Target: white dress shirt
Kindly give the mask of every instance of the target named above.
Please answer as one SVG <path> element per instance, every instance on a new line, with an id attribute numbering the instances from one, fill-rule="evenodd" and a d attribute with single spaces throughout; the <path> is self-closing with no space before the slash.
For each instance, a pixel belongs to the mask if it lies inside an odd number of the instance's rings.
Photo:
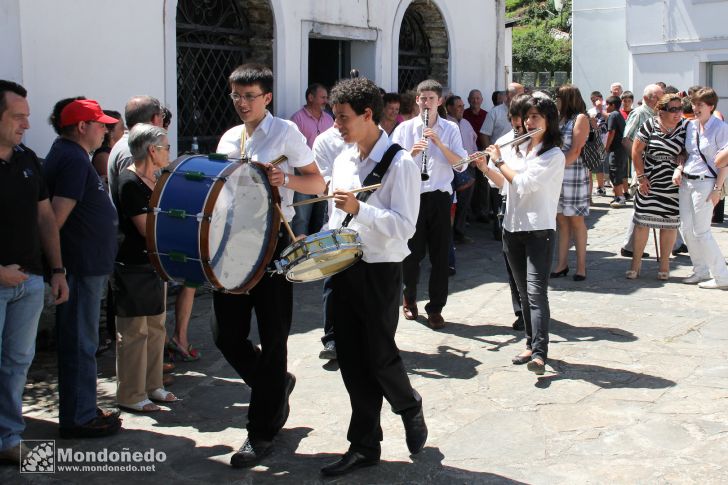
<path id="1" fill-rule="evenodd" d="M 453 167 L 442 152 L 432 141 L 428 140 L 427 154 L 428 158 L 427 169 L 430 179 L 421 182 L 421 193 L 433 192 L 438 190 L 452 194 L 451 182 L 453 178 Z M 415 143 L 421 139 L 424 127 L 424 123 L 420 115 L 404 122 L 397 126 L 391 136 L 392 143 L 397 143 L 409 152 Z M 463 146 L 459 128 L 456 124 L 437 116 L 437 120 L 433 127 L 443 144 L 460 158 L 464 158 L 468 155 Z M 413 159 L 422 170 L 422 152 Z M 454 169 L 460 173 L 467 168 L 467 163 Z"/>
<path id="2" fill-rule="evenodd" d="M 320 172 L 326 183 L 330 182 L 333 164 L 335 159 L 343 150 L 352 144 L 346 144 L 337 127 L 331 127 L 319 135 L 315 140 L 313 144 L 313 148 L 314 158 Z"/>
<path id="3" fill-rule="evenodd" d="M 714 177 L 700 155 L 701 151 L 713 170 L 717 175 L 718 171 L 715 165 L 715 158 L 718 152 L 728 148 L 728 125 L 712 115 L 705 126 L 705 130 L 700 129 L 700 152 L 698 149 L 697 142 L 699 120 L 691 120 L 686 127 L 686 133 L 685 146 L 688 156 L 683 169 L 684 173 L 697 176 Z"/>
<path id="4" fill-rule="evenodd" d="M 481 128 L 480 133 L 484 134 L 490 137 L 491 142 L 498 139 L 504 135 L 509 131 L 512 130 L 512 126 L 508 116 L 508 107 L 505 102 L 489 111 Z"/>
<path id="5" fill-rule="evenodd" d="M 272 116 L 270 112 L 266 112 L 266 116 L 256 128 L 252 135 L 246 138 L 243 156 L 258 162 L 269 162 L 284 154 L 288 159 L 277 166 L 284 172 L 293 175 L 293 168 L 302 167 L 314 162 L 314 156 L 304 137 L 293 122 Z M 242 124 L 229 129 L 221 138 L 217 148 L 217 152 L 226 154 L 231 158 L 241 158 L 241 143 L 244 125 Z M 295 216 L 295 210 L 288 206 L 292 203 L 294 191 L 281 186 L 279 190 L 283 212 L 288 222 Z"/>
<path id="6" fill-rule="evenodd" d="M 532 231 L 556 228 L 556 213 L 563 180 L 565 163 L 565 156 L 559 147 L 554 147 L 541 155 L 537 155 L 542 145 L 538 143 L 526 156 L 529 140 L 520 145 L 518 154 L 512 145 L 502 151 L 502 157 L 506 163 L 516 174 L 511 183 L 504 181 L 504 193 L 507 197 L 506 210 L 503 222 L 504 229 L 510 232 Z"/>
<path id="7" fill-rule="evenodd" d="M 419 191 L 421 182 L 419 169 L 407 151 L 401 149 L 395 156 L 381 182 L 382 186 L 371 194 L 366 203 L 360 202 L 359 212 L 351 221 L 348 227 L 357 231 L 361 238 L 363 249 L 363 260 L 368 263 L 391 262 L 400 262 L 409 254 L 408 241 L 415 233 L 420 203 Z M 357 145 L 349 145 L 336 159 L 333 167 L 330 193 L 335 189 L 351 190 L 362 187 L 364 180 L 381 160 L 391 143 L 385 132 L 381 131 L 380 137 L 371 151 L 367 159 L 361 160 Z M 347 215 L 343 210 L 336 209 L 332 199 L 329 203 L 329 218 L 327 229 L 339 229 Z"/>

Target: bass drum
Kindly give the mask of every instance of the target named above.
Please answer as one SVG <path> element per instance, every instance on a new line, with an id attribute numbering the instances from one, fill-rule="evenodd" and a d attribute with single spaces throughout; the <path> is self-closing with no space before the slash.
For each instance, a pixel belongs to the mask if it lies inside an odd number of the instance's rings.
<path id="1" fill-rule="evenodd" d="M 204 286 L 231 293 L 248 293 L 263 276 L 275 250 L 281 218 L 273 208 L 280 200 L 277 188 L 270 186 L 264 169 L 257 164 L 232 161 L 223 156 L 192 155 L 179 158 L 163 170 L 152 194 L 147 222 L 147 248 L 152 263 L 164 279 L 183 283 L 189 286 Z"/>

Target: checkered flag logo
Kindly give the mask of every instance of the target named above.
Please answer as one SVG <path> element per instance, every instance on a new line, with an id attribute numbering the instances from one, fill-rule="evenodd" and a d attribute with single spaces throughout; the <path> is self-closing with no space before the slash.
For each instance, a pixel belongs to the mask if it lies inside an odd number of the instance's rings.
<path id="1" fill-rule="evenodd" d="M 55 440 L 23 440 L 22 443 L 26 445 L 30 451 L 22 461 L 20 465 L 20 473 L 55 473 Z"/>

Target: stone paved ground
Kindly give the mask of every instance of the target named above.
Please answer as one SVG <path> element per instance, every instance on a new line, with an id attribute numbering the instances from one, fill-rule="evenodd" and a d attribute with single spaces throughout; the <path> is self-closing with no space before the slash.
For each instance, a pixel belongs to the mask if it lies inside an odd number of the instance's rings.
<path id="1" fill-rule="evenodd" d="M 642 279 L 627 282 L 623 276 L 629 260 L 616 256 L 630 211 L 609 209 L 606 198 L 597 198 L 589 220 L 588 280 L 579 284 L 568 278 L 551 281 L 552 343 L 546 376 L 539 378 L 509 361 L 524 346 L 523 336 L 511 330 L 513 318 L 501 255 L 486 226 L 478 223 L 470 229 L 477 242 L 458 248 L 458 274 L 451 279 L 450 297 L 444 314 L 450 324 L 440 332 L 401 318 L 397 339 L 413 384 L 423 396 L 430 436 L 425 451 L 415 458 L 408 455 L 400 419 L 385 407 L 382 417 L 384 436 L 381 465 L 335 480 L 322 480 L 318 469 L 347 448 L 345 433 L 349 417 L 348 399 L 336 367 L 318 359 L 320 330 L 320 283 L 295 286 L 295 320 L 289 343 L 289 369 L 298 376 L 289 422 L 277 440 L 276 452 L 254 470 L 234 470 L 227 465 L 231 453 L 242 443 L 249 392 L 215 349 L 209 333 L 210 295 L 201 295 L 195 305 L 190 339 L 202 349 L 202 361 L 178 365 L 173 391 L 184 399 L 165 412 L 146 416 L 124 414 L 124 432 L 106 441 L 56 441 L 56 445 L 79 451 L 117 450 L 145 451 L 150 448 L 166 452 L 166 460 L 147 473 L 62 472 L 51 475 L 19 475 L 15 468 L 0 468 L 0 482 L 171 483 L 435 483 L 439 484 L 500 483 L 725 483 L 728 478 L 728 321 L 725 315 L 726 292 L 703 290 L 679 283 L 690 272 L 688 257 L 675 258 L 670 282 L 657 281 L 655 259 L 644 262 Z M 27 439 L 56 439 L 54 354 L 41 351 L 32 370 L 26 397 Z M 104 403 L 113 404 L 113 356 L 109 351 L 101 356 L 100 390 Z M 728 255 L 728 224 L 713 226 L 724 252 Z M 654 254 L 652 240 L 647 250 Z"/>

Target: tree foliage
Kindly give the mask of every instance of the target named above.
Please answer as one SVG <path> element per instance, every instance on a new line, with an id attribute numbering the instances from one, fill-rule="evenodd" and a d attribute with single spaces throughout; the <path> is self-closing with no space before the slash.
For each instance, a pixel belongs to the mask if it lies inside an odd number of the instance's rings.
<path id="1" fill-rule="evenodd" d="M 514 70 L 535 72 L 544 71 L 571 71 L 571 38 L 556 38 L 552 33 L 557 32 L 570 33 L 571 21 L 571 0 L 564 0 L 561 12 L 556 11 L 553 0 L 544 1 L 514 0 L 506 0 L 507 17 L 520 19 L 518 25 L 514 27 L 512 49 Z"/>
<path id="2" fill-rule="evenodd" d="M 571 39 L 556 39 L 550 34 L 547 25 L 530 25 L 513 30 L 513 46 L 512 51 L 514 70 L 539 72 L 540 71 L 571 71 Z"/>

